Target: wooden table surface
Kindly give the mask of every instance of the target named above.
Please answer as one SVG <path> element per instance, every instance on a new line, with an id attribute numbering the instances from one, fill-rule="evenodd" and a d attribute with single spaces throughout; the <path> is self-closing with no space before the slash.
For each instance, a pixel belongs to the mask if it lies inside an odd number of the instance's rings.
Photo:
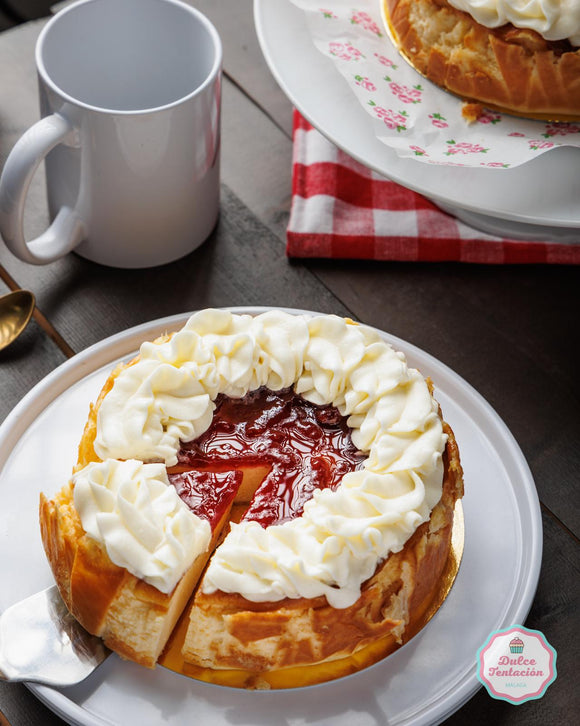
<path id="1" fill-rule="evenodd" d="M 17 287 L 31 288 L 38 300 L 34 319 L 19 340 L 0 354 L 0 422 L 36 383 L 70 357 L 102 339 L 137 324 L 168 315 L 210 306 L 265 305 L 295 307 L 349 316 L 392 333 L 425 350 L 455 370 L 487 399 L 512 431 L 530 465 L 541 501 L 544 537 L 541 577 L 526 627 L 542 630 L 557 652 L 558 678 L 541 699 L 516 706 L 491 698 L 483 688 L 445 724 L 570 724 L 580 715 L 578 680 L 579 646 L 580 424 L 578 328 L 574 321 L 579 302 L 580 266 L 492 266 L 341 261 L 289 261 L 285 255 L 285 235 L 291 195 L 291 104 L 277 86 L 263 60 L 254 29 L 251 0 L 198 0 L 195 4 L 213 20 L 224 43 L 222 182 L 221 217 L 215 232 L 203 246 L 182 261 L 153 270 L 125 271 L 100 267 L 73 254 L 41 268 L 19 262 L 0 243 L 0 294 Z M 19 135 L 38 118 L 33 48 L 44 19 L 17 26 L 0 34 L 0 167 Z M 53 726 L 64 723 L 44 707 L 23 685 L 0 683 L 0 724 Z M 47 221 L 43 178 L 36 175 L 26 213 L 28 236 L 41 232 Z"/>

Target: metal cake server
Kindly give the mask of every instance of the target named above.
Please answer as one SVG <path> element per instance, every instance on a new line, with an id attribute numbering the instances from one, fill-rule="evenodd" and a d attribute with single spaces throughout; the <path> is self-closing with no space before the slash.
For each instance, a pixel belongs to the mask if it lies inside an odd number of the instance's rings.
<path id="1" fill-rule="evenodd" d="M 7 608 L 0 616 L 0 681 L 29 681 L 54 686 L 65 686 L 77 684 L 89 675 L 106 659 L 110 652 L 100 639 L 87 633 L 68 611 L 55 585 Z"/>

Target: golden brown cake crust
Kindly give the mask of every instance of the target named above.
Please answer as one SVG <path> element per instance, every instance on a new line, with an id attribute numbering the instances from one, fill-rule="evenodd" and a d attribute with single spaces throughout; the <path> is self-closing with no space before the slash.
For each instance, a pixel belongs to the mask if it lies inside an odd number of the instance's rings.
<path id="1" fill-rule="evenodd" d="M 568 41 L 547 41 L 533 30 L 516 28 L 510 24 L 494 29 L 488 29 L 478 23 L 468 14 L 454 8 L 445 0 L 382 0 L 395 42 L 416 69 L 430 80 L 466 100 L 481 102 L 488 106 L 526 117 L 565 121 L 580 120 L 580 49 L 572 47 Z"/>

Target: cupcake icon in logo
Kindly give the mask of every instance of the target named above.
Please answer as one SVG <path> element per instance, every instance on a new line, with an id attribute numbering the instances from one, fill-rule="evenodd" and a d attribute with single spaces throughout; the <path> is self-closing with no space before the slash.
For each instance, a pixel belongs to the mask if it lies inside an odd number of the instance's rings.
<path id="1" fill-rule="evenodd" d="M 509 649 L 512 654 L 519 654 L 523 652 L 524 646 L 524 642 L 519 638 L 517 637 L 512 639 L 509 643 Z"/>

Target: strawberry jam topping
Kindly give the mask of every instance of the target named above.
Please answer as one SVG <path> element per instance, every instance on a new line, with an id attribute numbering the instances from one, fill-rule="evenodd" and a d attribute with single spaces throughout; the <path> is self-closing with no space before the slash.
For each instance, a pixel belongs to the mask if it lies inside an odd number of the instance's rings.
<path id="1" fill-rule="evenodd" d="M 240 485 L 238 480 L 230 473 L 239 467 L 268 466 L 269 472 L 257 490 L 244 516 L 244 520 L 255 520 L 265 527 L 299 517 L 315 489 L 336 488 L 346 473 L 361 468 L 365 456 L 354 446 L 345 418 L 333 406 L 318 406 L 308 402 L 291 389 L 275 392 L 263 387 L 238 400 L 222 395 L 218 397 L 212 423 L 208 430 L 192 442 L 183 443 L 178 455 L 178 473 L 169 475 L 179 494 L 196 514 L 216 523 L 221 515 L 220 500 L 232 501 L 227 492 Z"/>
<path id="2" fill-rule="evenodd" d="M 213 531 L 232 502 L 241 484 L 243 475 L 242 471 L 231 471 L 191 470 L 177 473 L 169 473 L 170 482 L 174 485 L 180 498 L 186 503 L 190 510 L 199 516 L 208 520 Z"/>

